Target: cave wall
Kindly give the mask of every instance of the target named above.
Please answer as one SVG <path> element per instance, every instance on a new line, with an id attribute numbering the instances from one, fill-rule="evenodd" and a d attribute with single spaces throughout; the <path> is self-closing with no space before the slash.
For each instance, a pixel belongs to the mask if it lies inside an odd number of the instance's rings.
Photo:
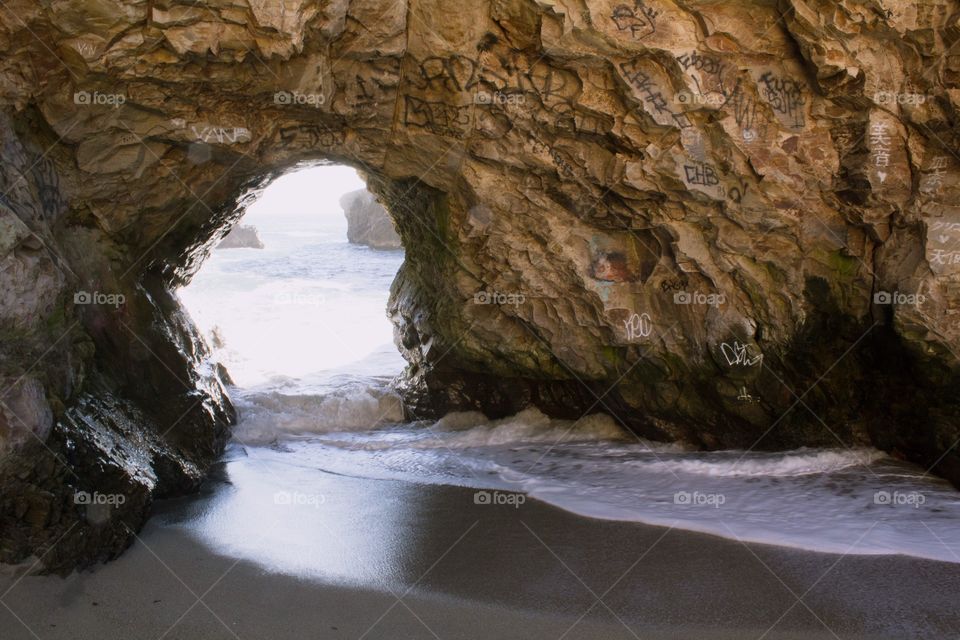
<path id="1" fill-rule="evenodd" d="M 438 0 L 97 0 L 8 0 L 0 10 L 0 194 L 0 453 L 0 560 L 43 554 L 51 569 L 100 559 L 122 551 L 156 497 L 192 490 L 222 447 L 233 414 L 218 372 L 170 289 L 186 281 L 254 194 L 274 177 L 304 162 L 338 162 L 357 167 L 390 210 L 408 252 L 389 303 L 399 345 L 410 364 L 402 388 L 414 416 L 472 407 L 502 416 L 531 401 L 555 416 L 605 410 L 639 434 L 709 447 L 880 446 L 959 482 L 960 211 L 957 207 L 958 3 L 952 0 L 913 3 L 841 0 L 720 1 L 498 0 L 468 4 Z M 98 509 L 76 502 L 76 492 L 128 493 L 125 503 Z"/>

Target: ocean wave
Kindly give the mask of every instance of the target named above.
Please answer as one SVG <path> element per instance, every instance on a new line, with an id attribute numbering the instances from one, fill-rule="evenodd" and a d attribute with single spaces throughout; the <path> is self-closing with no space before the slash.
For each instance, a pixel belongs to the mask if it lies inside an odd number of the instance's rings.
<path id="1" fill-rule="evenodd" d="M 751 453 L 734 451 L 717 454 L 704 453 L 699 457 L 693 458 L 647 461 L 632 461 L 628 464 L 643 466 L 646 470 L 716 477 L 788 477 L 837 472 L 847 468 L 866 466 L 885 458 L 885 454 L 879 450 L 867 448 L 850 449 L 810 450 L 804 449 L 780 453 Z"/>
<path id="2" fill-rule="evenodd" d="M 277 390 L 245 391 L 235 398 L 240 414 L 239 421 L 233 431 L 234 438 L 243 443 L 260 444 L 274 441 L 285 436 L 326 433 L 355 430 L 366 430 L 382 425 L 402 422 L 404 418 L 403 406 L 399 396 L 386 384 L 355 383 L 342 386 L 334 390 L 315 394 L 287 394 Z"/>
<path id="3" fill-rule="evenodd" d="M 427 429 L 436 437 L 417 442 L 419 446 L 476 447 L 531 443 L 560 443 L 584 441 L 616 441 L 630 438 L 629 434 L 617 424 L 613 418 L 603 413 L 592 414 L 575 421 L 550 418 L 536 408 L 528 408 L 512 416 L 492 421 L 480 412 L 457 412 L 448 414 Z"/>

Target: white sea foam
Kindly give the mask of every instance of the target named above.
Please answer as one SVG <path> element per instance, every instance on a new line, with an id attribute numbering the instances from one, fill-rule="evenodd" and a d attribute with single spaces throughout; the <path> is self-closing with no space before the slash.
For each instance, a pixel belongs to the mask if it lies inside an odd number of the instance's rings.
<path id="1" fill-rule="evenodd" d="M 799 476 L 835 472 L 849 467 L 868 465 L 884 458 L 886 454 L 874 449 L 857 448 L 846 450 L 800 450 L 779 454 L 768 454 L 764 456 L 736 455 L 731 459 L 709 460 L 696 458 L 666 461 L 644 462 L 640 463 L 649 470 L 660 470 L 665 472 L 720 477 L 780 477 Z"/>
<path id="2" fill-rule="evenodd" d="M 552 443 L 582 441 L 614 441 L 631 437 L 607 414 L 591 414 L 576 421 L 551 419 L 536 408 L 528 408 L 513 416 L 497 420 L 488 420 L 481 412 L 450 413 L 432 425 L 424 425 L 425 430 L 433 436 L 417 442 L 416 447 L 474 447 L 508 445 L 522 443 Z"/>
<path id="3" fill-rule="evenodd" d="M 834 553 L 869 554 L 902 554 L 960 563 L 960 495 L 952 487 L 870 448 L 802 450 L 775 453 L 750 451 L 694 452 L 677 446 L 639 440 L 621 430 L 610 417 L 600 414 L 575 422 L 551 419 L 531 408 L 507 419 L 489 420 L 476 413 L 451 414 L 436 423 L 394 424 L 376 429 L 348 426 L 337 428 L 327 412 L 308 430 L 299 422 L 301 437 L 285 437 L 286 428 L 272 432 L 283 440 L 282 450 L 260 450 L 259 455 L 296 465 L 362 477 L 516 491 L 583 516 L 675 527 L 729 538 Z M 297 418 L 308 421 L 312 399 Z M 269 414 L 258 417 L 267 428 Z M 318 402 L 325 412 L 331 405 Z"/>
<path id="4" fill-rule="evenodd" d="M 248 390 L 236 390 L 234 396 L 241 417 L 233 432 L 234 437 L 242 443 L 251 444 L 269 443 L 285 436 L 367 429 L 373 426 L 403 422 L 404 414 L 400 398 L 390 388 L 387 381 L 371 381 L 347 383 L 329 391 L 311 394 L 298 393 L 288 394 L 279 389 L 263 388 Z"/>

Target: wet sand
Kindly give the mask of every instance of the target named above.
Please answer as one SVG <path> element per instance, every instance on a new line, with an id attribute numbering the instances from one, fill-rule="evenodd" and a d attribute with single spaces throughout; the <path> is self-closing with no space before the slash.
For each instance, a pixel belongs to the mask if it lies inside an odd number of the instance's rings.
<path id="1" fill-rule="evenodd" d="M 273 639 L 566 638 L 572 639 L 667 638 L 687 639 L 960 638 L 960 565 L 896 556 L 842 556 L 738 542 L 676 529 L 585 519 L 531 500 L 519 506 L 475 504 L 474 490 L 310 473 L 313 495 L 324 495 L 322 502 L 306 500 L 266 508 L 251 487 L 265 485 L 267 493 L 283 485 L 286 477 L 245 477 L 242 468 L 227 466 L 200 497 L 163 503 L 136 543 L 121 559 L 71 577 L 16 577 L 8 566 L 0 577 L 0 637 L 5 639 Z"/>

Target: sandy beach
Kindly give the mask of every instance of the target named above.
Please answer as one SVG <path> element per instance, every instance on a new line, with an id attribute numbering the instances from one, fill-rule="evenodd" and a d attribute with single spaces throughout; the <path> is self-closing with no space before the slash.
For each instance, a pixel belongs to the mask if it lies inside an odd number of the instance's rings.
<path id="1" fill-rule="evenodd" d="M 479 638 L 707 638 L 712 639 L 957 638 L 960 621 L 955 595 L 960 592 L 960 565 L 895 556 L 831 555 L 740 542 L 673 529 L 582 518 L 529 499 L 521 505 L 475 504 L 475 490 L 311 473 L 322 479 L 311 487 L 323 501 L 291 500 L 279 517 L 256 509 L 253 480 L 232 472 L 227 464 L 199 497 L 162 503 L 134 546 L 116 561 L 67 578 L 18 575 L 8 566 L 0 584 L 3 639 L 128 639 Z M 296 565 L 268 545 L 284 547 L 301 561 Z M 308 540 L 315 552 L 306 557 L 296 551 Z M 258 478 L 272 491 L 280 479 Z M 208 531 L 216 531 L 220 542 L 212 543 Z"/>

